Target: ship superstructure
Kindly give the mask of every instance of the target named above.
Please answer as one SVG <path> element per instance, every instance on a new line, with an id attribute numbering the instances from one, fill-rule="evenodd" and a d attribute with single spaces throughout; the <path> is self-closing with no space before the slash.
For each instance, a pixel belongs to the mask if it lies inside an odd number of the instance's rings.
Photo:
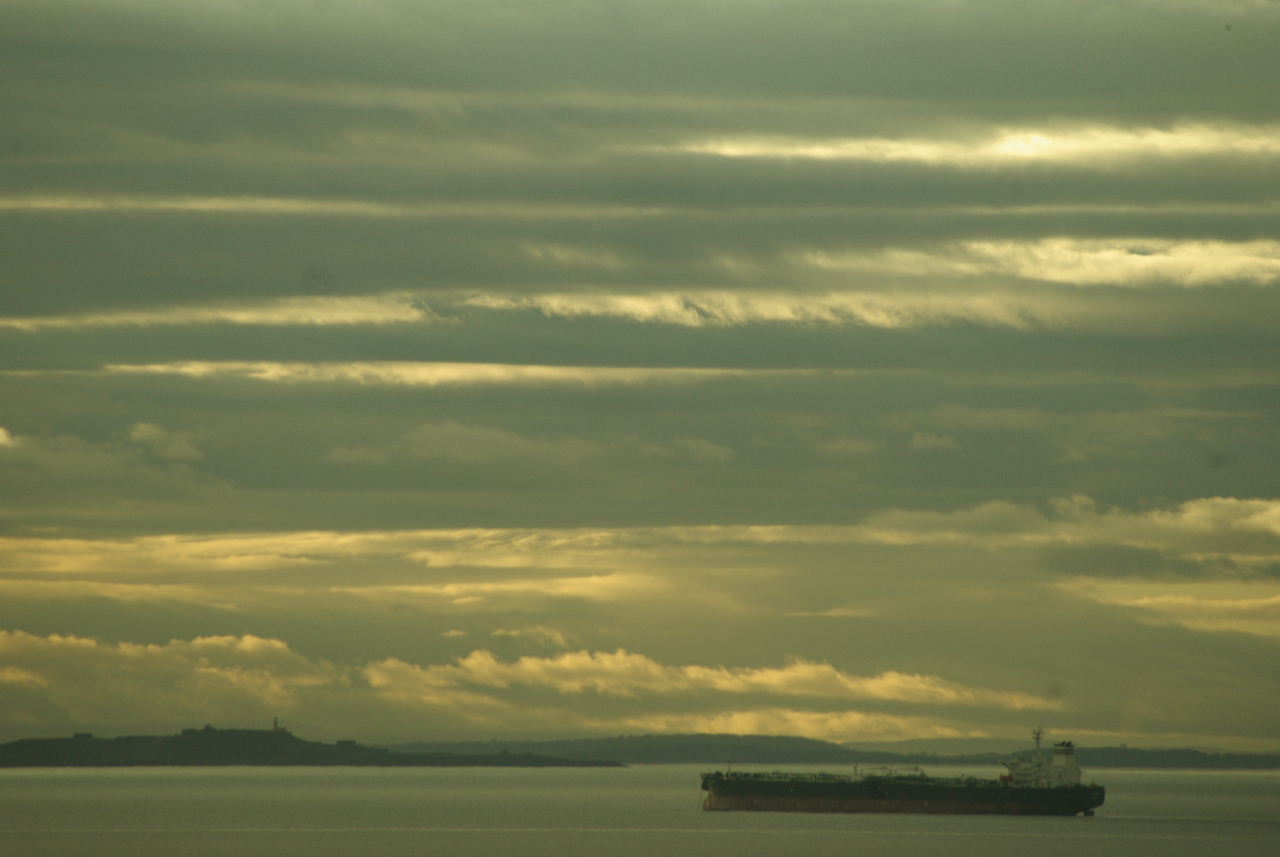
<path id="1" fill-rule="evenodd" d="M 1081 781 L 1081 772 L 1075 760 L 1074 745 L 1069 740 L 1054 743 L 1052 754 L 1047 754 L 1040 748 L 1044 731 L 1038 727 L 1033 733 L 1035 749 L 1023 751 L 1002 762 L 1009 772 L 1000 779 L 1016 787 L 1046 788 L 1079 785 Z"/>

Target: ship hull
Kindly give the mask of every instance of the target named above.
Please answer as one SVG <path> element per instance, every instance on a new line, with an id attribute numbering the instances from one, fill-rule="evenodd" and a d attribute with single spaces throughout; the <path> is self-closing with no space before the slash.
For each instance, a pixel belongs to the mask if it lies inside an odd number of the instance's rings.
<path id="1" fill-rule="evenodd" d="M 708 793 L 703 803 L 703 810 L 833 813 L 901 813 L 1042 815 L 1071 816 L 1090 812 L 1104 802 L 1105 790 L 1099 786 L 1076 786 L 1052 788 L 1019 788 L 988 780 L 975 780 L 946 782 L 924 779 L 899 780 L 878 778 L 838 781 L 807 778 L 801 775 L 793 778 L 777 777 L 756 779 L 731 775 L 705 775 L 702 786 Z"/>

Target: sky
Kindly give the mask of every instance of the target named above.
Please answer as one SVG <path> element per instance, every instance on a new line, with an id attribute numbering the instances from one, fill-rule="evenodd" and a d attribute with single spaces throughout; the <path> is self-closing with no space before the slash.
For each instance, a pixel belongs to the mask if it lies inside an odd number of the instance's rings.
<path id="1" fill-rule="evenodd" d="M 380 741 L 542 738 L 689 732 L 799 735 L 837 741 L 1026 737 L 1034 725 L 1079 743 L 1280 751 L 1280 4 L 1267 0 L 136 0 L 7 0 L 0 4 L 0 724 L 0 738 L 285 725 L 305 738 Z"/>

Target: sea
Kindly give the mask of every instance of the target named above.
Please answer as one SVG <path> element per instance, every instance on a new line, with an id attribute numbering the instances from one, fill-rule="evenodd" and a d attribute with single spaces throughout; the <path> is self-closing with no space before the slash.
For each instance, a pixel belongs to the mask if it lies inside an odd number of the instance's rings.
<path id="1" fill-rule="evenodd" d="M 0 855 L 91 855 L 95 857 L 317 855 L 394 857 L 398 855 L 556 855 L 770 855 L 983 855 L 1091 856 L 1280 855 L 1280 771 L 1094 770 L 1086 775 L 1107 787 L 1107 800 L 1094 817 L 1046 817 L 702 812 L 699 774 L 709 765 L 641 765 L 624 768 L 275 768 L 269 767 L 0 769 Z M 996 771 L 929 768 L 931 776 L 995 776 Z M 738 766 L 736 770 L 767 770 L 772 766 Z"/>

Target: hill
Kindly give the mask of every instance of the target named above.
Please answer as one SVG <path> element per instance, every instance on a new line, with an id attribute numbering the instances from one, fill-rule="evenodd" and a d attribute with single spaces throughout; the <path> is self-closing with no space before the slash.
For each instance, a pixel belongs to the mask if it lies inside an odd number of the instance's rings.
<path id="1" fill-rule="evenodd" d="M 99 738 L 84 733 L 68 738 L 24 739 L 0 745 L 0 767 L 206 766 L 248 765 L 253 766 L 488 766 L 551 767 L 620 766 L 616 762 L 580 757 L 568 759 L 527 752 L 462 753 L 458 752 L 393 753 L 388 750 L 347 741 L 328 744 L 300 739 L 282 727 L 270 730 L 218 729 L 207 725 L 202 729 L 187 729 L 176 735 Z"/>

